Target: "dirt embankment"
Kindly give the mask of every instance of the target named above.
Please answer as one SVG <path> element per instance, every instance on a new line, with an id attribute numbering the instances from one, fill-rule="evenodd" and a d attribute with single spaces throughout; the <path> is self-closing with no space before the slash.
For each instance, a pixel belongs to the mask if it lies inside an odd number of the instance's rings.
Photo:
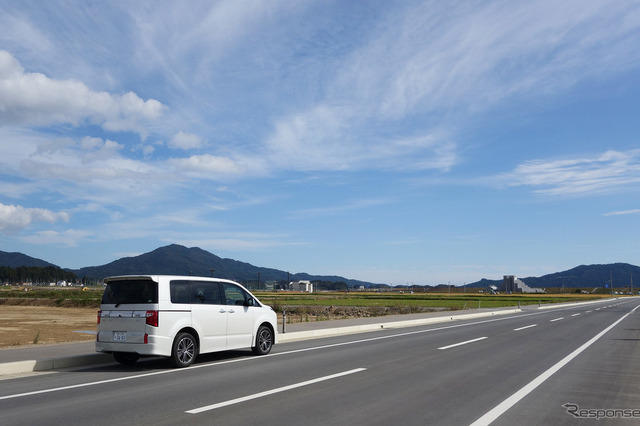
<path id="1" fill-rule="evenodd" d="M 0 348 L 16 347 L 28 345 L 52 344 L 72 342 L 93 341 L 95 337 L 97 315 L 98 307 L 75 307 L 77 302 L 73 301 L 31 298 L 6 298 L 0 300 Z M 374 307 L 327 306 L 280 306 L 276 308 L 279 323 L 282 324 L 282 310 L 287 311 L 287 323 L 294 323 L 401 314 L 440 310 L 436 308 Z"/>
<path id="2" fill-rule="evenodd" d="M 97 315 L 97 309 L 91 308 L 66 308 L 43 306 L 29 306 L 0 304 L 0 348 L 38 344 L 49 344 L 84 341 L 91 341 L 95 339 L 95 335 Z"/>

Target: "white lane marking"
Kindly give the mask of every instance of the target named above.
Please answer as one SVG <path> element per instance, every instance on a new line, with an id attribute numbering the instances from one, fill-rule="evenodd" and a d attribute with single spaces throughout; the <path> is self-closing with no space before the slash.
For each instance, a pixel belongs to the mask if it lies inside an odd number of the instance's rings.
<path id="1" fill-rule="evenodd" d="M 557 321 L 565 319 L 563 318 L 565 317 L 561 317 L 554 319 L 550 320 L 550 322 L 554 322 Z"/>
<path id="2" fill-rule="evenodd" d="M 534 327 L 538 326 L 536 325 L 538 324 L 534 324 L 530 325 L 514 329 L 512 330 L 514 331 L 518 331 Z"/>
<path id="3" fill-rule="evenodd" d="M 577 313 L 570 315 L 573 317 L 581 315 L 579 314 L 581 313 Z"/>
<path id="4" fill-rule="evenodd" d="M 589 310 L 584 313 L 590 313 L 593 311 Z"/>
<path id="5" fill-rule="evenodd" d="M 485 426 L 490 424 L 505 412 L 535 389 L 564 366 L 576 357 L 622 321 L 640 307 L 640 305 L 634 308 L 628 313 L 624 315 L 612 324 L 581 346 L 568 355 L 529 383 L 471 424 L 470 426 Z"/>
<path id="6" fill-rule="evenodd" d="M 98 381 L 89 382 L 54 388 L 43 389 L 29 392 L 0 396 L 0 400 L 10 399 L 40 394 L 57 392 L 67 390 L 135 379 L 158 375 L 179 373 L 201 368 L 214 367 L 227 364 L 252 361 L 272 357 L 325 349 L 369 342 L 426 333 L 495 322 L 508 320 L 509 316 L 506 317 L 496 318 L 459 324 L 449 325 L 388 335 L 350 341 L 332 344 L 323 345 L 274 353 L 265 356 L 240 358 L 224 361 L 194 365 L 187 368 L 179 369 L 170 369 L 136 375 Z M 528 314 L 521 314 L 520 317 L 538 315 L 543 313 L 532 313 Z"/>
<path id="7" fill-rule="evenodd" d="M 329 348 L 369 342 L 386 339 L 444 330 L 509 320 L 513 317 L 509 315 L 501 318 L 494 318 L 466 323 L 442 326 L 427 329 L 357 340 L 333 344 L 317 346 L 307 348 L 274 353 L 260 357 L 249 357 L 196 365 L 182 369 L 171 369 L 118 378 L 83 383 L 55 388 L 51 388 L 28 392 L 23 393 L 0 396 L 0 400 L 10 399 L 40 394 L 49 393 L 67 390 L 135 379 L 158 375 L 178 373 L 200 368 L 215 367 L 221 365 L 240 362 L 246 362 L 254 360 L 258 360 L 270 357 L 324 349 Z M 547 312 L 535 312 L 533 313 L 521 313 L 517 315 L 520 317 L 543 315 Z M 574 308 L 559 308 L 560 311 Z"/>
<path id="8" fill-rule="evenodd" d="M 596 308 L 595 310 L 597 311 L 601 309 L 602 308 Z"/>
<path id="9" fill-rule="evenodd" d="M 223 407 L 240 403 L 255 399 L 298 388 L 348 375 L 364 371 L 367 369 L 365 368 L 359 368 L 351 370 L 310 380 L 270 390 L 222 402 L 186 411 L 186 413 L 192 414 L 196 414 L 216 409 Z"/>
<path id="10" fill-rule="evenodd" d="M 483 340 L 489 338 L 487 337 L 482 337 L 478 338 L 450 345 L 437 348 L 440 350 L 444 350 L 455 347 L 471 343 Z"/>

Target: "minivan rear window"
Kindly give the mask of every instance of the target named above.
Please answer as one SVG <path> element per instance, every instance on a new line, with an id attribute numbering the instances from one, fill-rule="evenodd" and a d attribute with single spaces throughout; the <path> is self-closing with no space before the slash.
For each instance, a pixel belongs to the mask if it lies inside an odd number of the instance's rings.
<path id="1" fill-rule="evenodd" d="M 150 280 L 140 279 L 138 280 L 119 280 L 109 281 L 106 286 L 102 299 L 102 304 L 133 304 L 158 303 L 158 286 L 157 282 Z"/>

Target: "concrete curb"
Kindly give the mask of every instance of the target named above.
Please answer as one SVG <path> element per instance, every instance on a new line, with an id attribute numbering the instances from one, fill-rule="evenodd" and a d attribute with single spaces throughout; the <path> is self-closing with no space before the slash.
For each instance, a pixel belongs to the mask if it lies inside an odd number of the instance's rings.
<path id="1" fill-rule="evenodd" d="M 2 363 L 0 363 L 0 375 L 18 374 L 32 372 L 53 370 L 65 368 L 104 363 L 113 362 L 113 357 L 109 354 L 104 354 L 96 353 L 94 354 L 88 354 L 53 358 L 38 360 L 30 360 Z"/>
<path id="2" fill-rule="evenodd" d="M 574 307 L 578 305 L 585 305 L 609 302 L 620 299 L 618 298 L 608 298 L 606 299 L 601 299 L 593 301 L 582 301 L 576 300 L 575 302 L 571 302 L 559 304 L 555 304 L 545 305 L 537 308 L 541 310 L 550 309 L 555 309 L 559 308 Z"/>
<path id="3" fill-rule="evenodd" d="M 480 313 L 456 315 L 403 321 L 387 322 L 382 321 L 378 323 L 354 326 L 343 327 L 306 331 L 278 334 L 278 343 L 283 343 L 350 334 L 366 332 L 377 331 L 382 329 L 399 328 L 439 323 L 450 322 L 456 320 L 461 320 L 470 319 L 522 312 L 519 309 L 506 310 Z"/>

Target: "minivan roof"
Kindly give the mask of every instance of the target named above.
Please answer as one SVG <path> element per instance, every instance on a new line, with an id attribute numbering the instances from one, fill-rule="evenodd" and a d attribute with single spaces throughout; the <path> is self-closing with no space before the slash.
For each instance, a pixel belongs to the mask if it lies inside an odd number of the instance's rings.
<path id="1" fill-rule="evenodd" d="M 149 279 L 154 281 L 158 281 L 162 278 L 170 280 L 193 280 L 202 281 L 221 282 L 225 282 L 229 283 L 240 284 L 236 282 L 231 280 L 219 278 L 211 277 L 190 276 L 170 275 L 120 275 L 118 276 L 112 276 L 104 278 L 103 282 L 107 283 L 107 282 L 119 280 L 130 280 Z"/>

